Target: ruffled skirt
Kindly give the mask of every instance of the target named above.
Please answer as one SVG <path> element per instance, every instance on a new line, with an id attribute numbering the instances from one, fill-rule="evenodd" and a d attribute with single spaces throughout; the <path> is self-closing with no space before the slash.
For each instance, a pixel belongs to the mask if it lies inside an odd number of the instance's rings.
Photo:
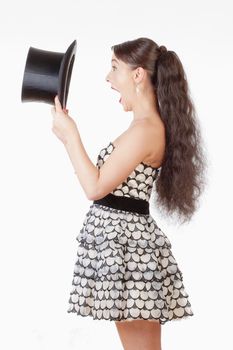
<path id="1" fill-rule="evenodd" d="M 138 214 L 97 204 L 92 204 L 85 217 L 82 228 L 76 238 L 78 242 L 77 255 L 73 273 L 72 288 L 70 292 L 68 313 L 75 313 L 81 316 L 89 316 L 94 319 L 114 321 L 133 320 L 142 319 L 152 321 L 156 320 L 163 324 L 170 320 L 176 320 L 194 315 L 183 282 L 183 275 L 171 251 L 171 243 L 165 233 L 159 228 L 151 215 Z"/>

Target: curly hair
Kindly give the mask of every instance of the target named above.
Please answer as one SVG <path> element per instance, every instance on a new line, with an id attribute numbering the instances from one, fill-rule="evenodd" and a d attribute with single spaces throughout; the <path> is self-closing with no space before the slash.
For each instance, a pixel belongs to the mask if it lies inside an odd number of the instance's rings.
<path id="1" fill-rule="evenodd" d="M 183 66 L 178 56 L 174 51 L 168 50 L 164 45 L 160 46 L 149 38 L 142 37 L 137 39 L 121 43 L 111 47 L 116 57 L 128 64 L 132 70 L 140 66 L 148 72 L 151 82 L 155 92 L 157 108 L 165 127 L 166 143 L 164 158 L 153 188 L 157 193 L 157 197 L 155 202 L 156 206 L 170 218 L 174 215 L 183 223 L 190 221 L 198 205 L 198 200 L 206 185 L 205 173 L 207 166 L 207 159 L 204 151 L 204 147 L 199 122 L 197 118 L 194 104 L 190 96 L 188 83 Z"/>

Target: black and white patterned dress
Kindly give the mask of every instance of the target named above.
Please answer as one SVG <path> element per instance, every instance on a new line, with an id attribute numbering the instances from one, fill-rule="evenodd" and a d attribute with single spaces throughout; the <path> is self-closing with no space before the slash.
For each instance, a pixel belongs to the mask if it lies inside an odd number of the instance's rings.
<path id="1" fill-rule="evenodd" d="M 160 324 L 164 324 L 170 320 L 176 320 L 194 315 L 183 282 L 183 275 L 171 251 L 171 243 L 165 233 L 157 226 L 156 222 L 150 214 L 144 214 L 113 208 L 93 202 L 86 215 L 81 229 L 76 239 L 78 241 L 77 256 L 73 274 L 72 289 L 70 293 L 68 314 L 72 312 L 82 316 L 90 316 L 94 319 L 114 321 L 142 319 L 153 321 L 159 320 Z M 131 197 L 149 202 L 153 184 L 159 172 L 159 168 L 154 168 L 142 162 L 134 170 L 125 181 L 112 191 L 111 195 Z M 99 169 L 114 149 L 115 145 L 111 142 L 99 152 L 96 165 Z"/>

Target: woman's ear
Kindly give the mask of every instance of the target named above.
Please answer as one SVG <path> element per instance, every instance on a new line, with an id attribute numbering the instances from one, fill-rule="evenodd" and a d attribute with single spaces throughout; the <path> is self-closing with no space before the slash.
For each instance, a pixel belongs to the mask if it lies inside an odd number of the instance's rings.
<path id="1" fill-rule="evenodd" d="M 135 70 L 134 75 L 135 83 L 138 83 L 136 84 L 140 83 L 144 76 L 145 72 L 145 70 L 141 67 L 137 67 Z"/>

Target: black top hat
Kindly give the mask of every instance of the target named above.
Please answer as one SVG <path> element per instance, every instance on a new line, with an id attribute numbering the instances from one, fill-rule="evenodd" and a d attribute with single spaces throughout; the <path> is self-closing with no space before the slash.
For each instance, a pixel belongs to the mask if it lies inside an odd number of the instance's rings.
<path id="1" fill-rule="evenodd" d="M 65 53 L 54 52 L 42 50 L 36 48 L 30 47 L 28 53 L 24 73 L 21 97 L 22 102 L 33 102 L 31 101 L 44 102 L 50 104 L 54 104 L 54 99 L 57 94 L 63 108 L 65 108 L 67 100 L 71 76 L 76 50 L 77 43 L 75 39 Z"/>

